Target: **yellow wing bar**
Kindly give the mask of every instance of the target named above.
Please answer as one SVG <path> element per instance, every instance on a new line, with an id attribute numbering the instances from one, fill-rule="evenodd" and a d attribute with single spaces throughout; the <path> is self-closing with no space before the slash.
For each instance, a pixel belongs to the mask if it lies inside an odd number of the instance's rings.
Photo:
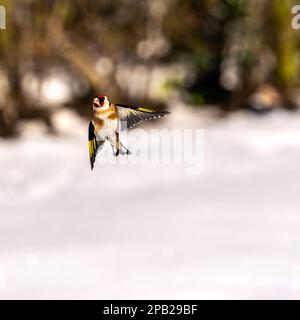
<path id="1" fill-rule="evenodd" d="M 92 158 L 97 148 L 97 146 L 96 139 L 92 139 L 94 140 L 90 140 L 88 141 L 89 153 L 89 157 Z"/>
<path id="2" fill-rule="evenodd" d="M 152 113 L 156 111 L 154 110 L 153 110 L 141 107 L 139 107 L 135 110 L 139 111 Z"/>

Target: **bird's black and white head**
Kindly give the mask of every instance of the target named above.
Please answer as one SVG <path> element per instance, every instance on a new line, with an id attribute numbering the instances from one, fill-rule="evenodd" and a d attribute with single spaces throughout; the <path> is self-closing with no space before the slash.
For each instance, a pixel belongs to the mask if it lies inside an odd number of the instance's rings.
<path id="1" fill-rule="evenodd" d="M 104 108 L 104 109 L 108 108 L 110 104 L 108 98 L 105 96 L 102 95 L 98 95 L 94 98 L 93 103 L 93 109 L 94 111 L 100 108 Z"/>

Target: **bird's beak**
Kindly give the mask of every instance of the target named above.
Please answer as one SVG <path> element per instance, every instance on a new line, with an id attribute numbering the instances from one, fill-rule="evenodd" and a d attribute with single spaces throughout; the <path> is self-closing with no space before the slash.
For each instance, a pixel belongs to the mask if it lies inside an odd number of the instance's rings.
<path id="1" fill-rule="evenodd" d="M 96 98 L 96 99 L 93 100 L 93 106 L 97 108 L 98 107 L 100 107 L 99 101 L 100 100 Z"/>

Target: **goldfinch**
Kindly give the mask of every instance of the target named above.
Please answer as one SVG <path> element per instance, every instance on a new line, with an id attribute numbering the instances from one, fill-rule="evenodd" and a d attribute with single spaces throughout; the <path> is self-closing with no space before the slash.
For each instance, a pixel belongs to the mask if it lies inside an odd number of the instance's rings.
<path id="1" fill-rule="evenodd" d="M 167 111 L 157 111 L 141 107 L 125 105 L 123 104 L 111 104 L 106 96 L 98 95 L 93 100 L 93 117 L 89 124 L 88 133 L 88 142 L 91 170 L 93 170 L 97 153 L 100 151 L 106 141 L 108 141 L 112 146 L 114 155 L 117 156 L 120 154 L 130 154 L 130 151 L 120 142 L 119 135 L 120 131 L 129 129 L 136 125 L 142 121 L 158 118 L 171 113 Z"/>

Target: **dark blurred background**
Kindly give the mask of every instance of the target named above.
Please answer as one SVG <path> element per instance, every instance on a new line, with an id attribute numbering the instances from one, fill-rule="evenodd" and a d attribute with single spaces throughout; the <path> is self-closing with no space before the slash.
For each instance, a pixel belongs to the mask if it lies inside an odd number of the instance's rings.
<path id="1" fill-rule="evenodd" d="M 108 95 L 115 102 L 164 105 L 173 97 L 200 108 L 204 105 L 216 105 L 225 112 L 246 107 L 261 113 L 279 107 L 293 109 L 299 105 L 299 32 L 291 28 L 291 8 L 297 2 L 290 0 L 205 0 L 197 1 L 157 0 L 141 1 L 123 0 L 111 1 L 77 0 L 43 1 L 3 0 L 7 13 L 7 29 L 0 32 L 0 135 L 18 134 L 18 120 L 38 118 L 44 121 L 49 131 L 56 131 L 52 119 L 54 110 L 64 107 L 74 109 L 81 115 L 88 115 L 91 98 L 97 92 Z"/>

